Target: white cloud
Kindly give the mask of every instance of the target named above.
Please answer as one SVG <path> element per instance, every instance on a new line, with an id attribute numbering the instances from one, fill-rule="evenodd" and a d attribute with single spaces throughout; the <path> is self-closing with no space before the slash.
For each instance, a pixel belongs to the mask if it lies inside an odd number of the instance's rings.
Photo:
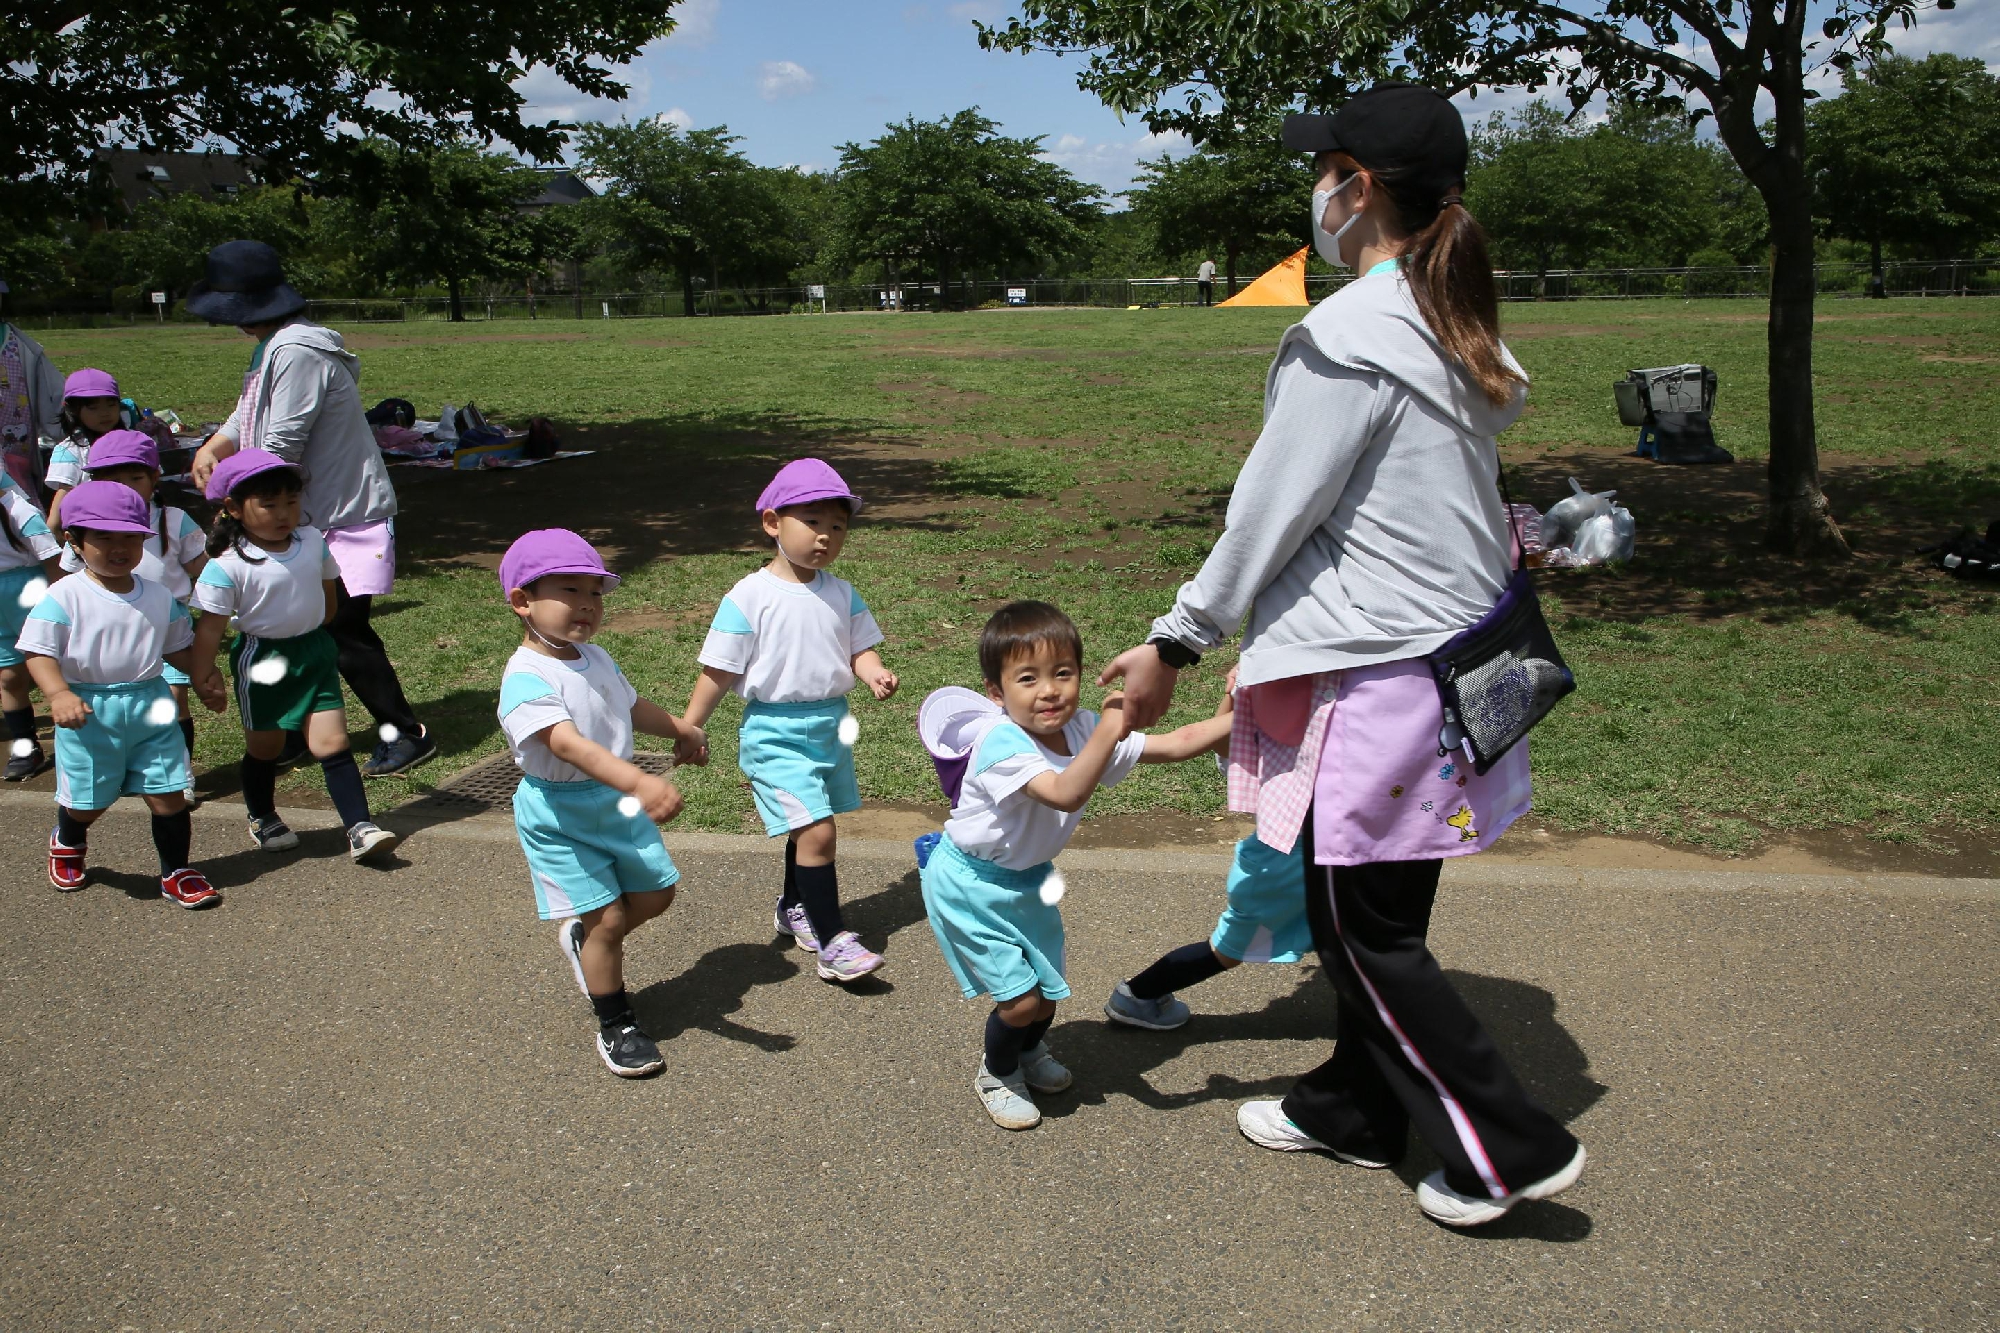
<path id="1" fill-rule="evenodd" d="M 1920 58 L 1934 52 L 1946 52 L 1983 60 L 1991 72 L 2000 72 L 2000 10 L 1991 4 L 1965 3 L 1951 11 L 1921 10 L 1913 27 L 1907 30 L 1891 29 L 1891 41 L 1898 53 Z"/>
<path id="2" fill-rule="evenodd" d="M 651 88 L 651 78 L 643 67 L 636 63 L 614 74 L 631 89 L 624 102 L 587 96 L 570 86 L 552 69 L 546 66 L 532 67 L 513 87 L 527 99 L 522 111 L 523 119 L 532 122 L 552 119 L 568 122 L 614 119 L 629 114 L 635 106 L 643 105 Z"/>
<path id="3" fill-rule="evenodd" d="M 758 85 L 760 96 L 767 101 L 775 101 L 811 92 L 816 86 L 816 78 L 796 61 L 764 61 L 759 68 Z"/>
<path id="4" fill-rule="evenodd" d="M 672 125 L 679 129 L 684 131 L 692 127 L 693 121 L 691 114 L 681 107 L 675 106 L 655 115 L 654 120 Z"/>
<path id="5" fill-rule="evenodd" d="M 1041 156 L 1066 168 L 1080 178 L 1114 193 L 1131 187 L 1139 161 L 1157 159 L 1160 155 L 1181 156 L 1192 150 L 1190 141 L 1178 131 L 1158 134 L 1149 133 L 1130 139 L 1094 141 L 1077 134 L 1065 133 L 1044 144 Z"/>
<path id="6" fill-rule="evenodd" d="M 676 26 L 666 39 L 667 43 L 676 46 L 694 48 L 705 46 L 714 38 L 721 0 L 682 0 L 671 12 Z"/>

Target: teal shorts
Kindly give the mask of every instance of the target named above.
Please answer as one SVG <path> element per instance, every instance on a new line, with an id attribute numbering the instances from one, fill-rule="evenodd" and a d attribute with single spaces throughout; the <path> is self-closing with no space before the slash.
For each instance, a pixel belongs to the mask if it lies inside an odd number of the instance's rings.
<path id="1" fill-rule="evenodd" d="M 568 918 L 594 911 L 628 894 L 662 891 L 675 885 L 680 875 L 666 850 L 658 827 L 641 810 L 628 816 L 617 809 L 623 794 L 597 781 L 555 782 L 524 775 L 513 797 L 517 834 L 529 866 L 538 912 L 543 920 Z"/>
<path id="2" fill-rule="evenodd" d="M 1050 862 L 1021 872 L 967 855 L 946 836 L 940 841 L 921 872 L 922 895 L 932 930 L 965 998 L 988 994 L 997 1002 L 1009 1001 L 1038 990 L 1044 998 L 1058 1002 L 1071 994 L 1064 973 L 1066 940 L 1059 908 L 1042 902 L 1038 892 L 1053 868 Z"/>
<path id="3" fill-rule="evenodd" d="M 177 721 L 177 709 L 164 679 L 158 679 L 118 685 L 74 685 L 70 688 L 93 710 L 81 728 L 55 728 L 56 801 L 71 810 L 101 810 L 113 805 L 120 795 L 181 793 L 192 783 L 188 752 Z"/>
<path id="4" fill-rule="evenodd" d="M 779 704 L 748 701 L 739 732 L 739 765 L 751 784 L 756 807 L 769 836 L 775 837 L 839 814 L 861 808 L 851 748 L 838 740 L 838 726 L 849 711 L 844 697 L 820 701 Z"/>
<path id="5" fill-rule="evenodd" d="M 36 599 L 22 606 L 23 591 L 44 575 L 40 565 L 28 565 L 0 572 L 0 667 L 20 666 L 25 660 L 16 647 L 16 640 Z"/>
<path id="6" fill-rule="evenodd" d="M 302 731 L 311 715 L 345 708 L 338 667 L 338 650 L 331 636 L 321 627 L 299 637 L 268 639 L 240 634 L 227 652 L 238 708 L 245 731 Z M 275 679 L 260 682 L 258 663 L 281 663 L 282 671 L 270 671 Z"/>
<path id="7" fill-rule="evenodd" d="M 1227 882 L 1227 902 L 1209 942 L 1216 953 L 1242 962 L 1296 963 L 1314 948 L 1306 912 L 1304 850 L 1296 846 L 1290 854 L 1278 852 L 1251 836 L 1237 843 Z"/>

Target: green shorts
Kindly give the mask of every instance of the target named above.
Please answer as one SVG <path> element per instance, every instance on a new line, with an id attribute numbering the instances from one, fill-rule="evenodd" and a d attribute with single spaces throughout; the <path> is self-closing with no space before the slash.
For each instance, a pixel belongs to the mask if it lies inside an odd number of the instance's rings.
<path id="1" fill-rule="evenodd" d="M 330 635 L 322 628 L 294 638 L 266 639 L 240 634 L 229 650 L 229 663 L 242 724 L 246 731 L 301 731 L 312 714 L 345 708 L 338 668 L 338 650 Z"/>

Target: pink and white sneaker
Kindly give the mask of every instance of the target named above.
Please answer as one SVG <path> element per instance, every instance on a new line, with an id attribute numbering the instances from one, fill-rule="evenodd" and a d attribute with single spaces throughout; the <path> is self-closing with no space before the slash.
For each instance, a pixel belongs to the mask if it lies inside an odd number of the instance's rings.
<path id="1" fill-rule="evenodd" d="M 817 972 L 821 979 L 846 983 L 857 981 L 882 967 L 885 961 L 882 956 L 863 946 L 854 931 L 843 931 L 818 952 Z"/>
<path id="2" fill-rule="evenodd" d="M 790 935 L 798 948 L 818 953 L 820 945 L 810 919 L 802 905 L 796 902 L 786 907 L 781 897 L 774 911 L 774 932 L 780 935 Z"/>

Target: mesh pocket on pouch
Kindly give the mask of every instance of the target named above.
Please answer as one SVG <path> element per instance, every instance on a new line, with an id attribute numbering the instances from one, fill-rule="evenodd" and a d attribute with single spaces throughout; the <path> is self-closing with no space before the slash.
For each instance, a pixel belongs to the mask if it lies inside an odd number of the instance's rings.
<path id="1" fill-rule="evenodd" d="M 1527 734 L 1576 684 L 1552 638 L 1526 570 L 1519 570 L 1488 615 L 1429 656 L 1446 717 L 1440 748 L 1449 749 L 1460 732 L 1471 747 L 1476 772 L 1484 774 L 1503 754 Z"/>

